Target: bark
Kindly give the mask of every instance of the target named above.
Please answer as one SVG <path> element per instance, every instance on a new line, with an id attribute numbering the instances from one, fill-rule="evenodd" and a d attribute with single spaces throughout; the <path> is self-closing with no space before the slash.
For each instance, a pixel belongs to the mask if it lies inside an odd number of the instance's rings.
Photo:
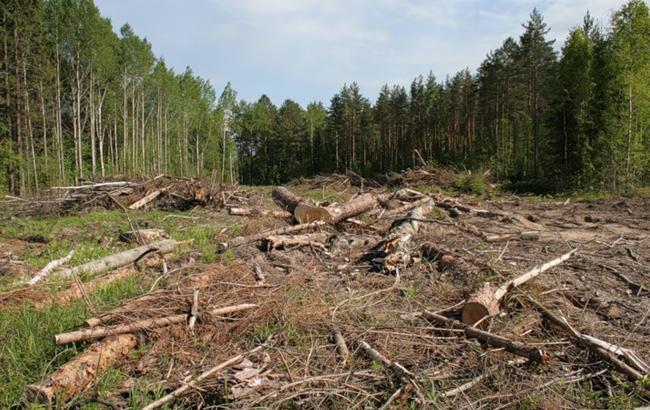
<path id="1" fill-rule="evenodd" d="M 307 201 L 303 198 L 294 194 L 284 187 L 276 187 L 272 192 L 272 197 L 277 204 L 282 208 L 289 212 L 293 213 L 296 207 L 301 203 Z"/>
<path id="2" fill-rule="evenodd" d="M 550 355 L 542 349 L 534 347 L 528 346 L 522 343 L 508 339 L 504 337 L 469 326 L 457 320 L 446 317 L 433 312 L 425 311 L 425 316 L 452 329 L 456 329 L 463 330 L 466 337 L 471 339 L 475 339 L 490 346 L 501 348 L 512 353 L 538 363 L 547 363 L 550 359 Z"/>
<path id="3" fill-rule="evenodd" d="M 512 289 L 536 277 L 542 273 L 568 260 L 578 249 L 573 250 L 559 257 L 534 268 L 523 274 L 514 278 L 495 289 L 488 283 L 469 297 L 463 308 L 462 317 L 462 322 L 468 325 L 473 325 L 484 318 L 490 316 L 496 315 L 499 311 L 499 305 L 502 298 Z"/>
<path id="4" fill-rule="evenodd" d="M 114 364 L 119 362 L 127 356 L 129 352 L 137 346 L 137 339 L 134 335 L 124 334 L 98 343 L 94 343 L 70 361 L 60 367 L 53 373 L 41 381 L 27 386 L 21 401 L 27 406 L 34 404 L 44 405 L 50 408 L 55 406 L 58 400 L 66 402 L 74 396 L 82 392 L 94 382 L 97 376 Z"/>
<path id="5" fill-rule="evenodd" d="M 153 244 L 142 246 L 115 254 L 104 257 L 73 268 L 62 269 L 59 273 L 60 276 L 69 277 L 79 274 L 83 272 L 92 275 L 125 266 L 133 263 L 146 254 L 153 252 L 159 252 L 163 254 L 173 252 L 180 243 L 171 239 L 151 243 Z"/>
<path id="6" fill-rule="evenodd" d="M 179 314 L 155 319 L 149 319 L 137 321 L 129 324 L 125 324 L 103 327 L 98 327 L 60 334 L 55 335 L 55 343 L 61 345 L 81 341 L 87 341 L 115 335 L 131 333 L 144 330 L 167 326 L 178 323 L 184 322 L 188 320 L 188 314 Z M 254 304 L 242 304 L 238 305 L 212 309 L 209 314 L 213 316 L 218 316 L 250 309 L 258 306 Z"/>

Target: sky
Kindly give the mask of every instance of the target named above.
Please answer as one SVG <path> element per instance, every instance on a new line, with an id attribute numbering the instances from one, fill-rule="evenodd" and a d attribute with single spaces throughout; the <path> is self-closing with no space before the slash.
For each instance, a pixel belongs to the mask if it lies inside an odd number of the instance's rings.
<path id="1" fill-rule="evenodd" d="M 517 39 L 533 8 L 538 7 L 550 29 L 549 38 L 556 39 L 556 49 L 560 50 L 570 28 L 580 25 L 587 9 L 600 24 L 607 25 L 612 12 L 623 4 L 622 0 L 330 0 L 95 0 L 102 15 L 111 19 L 116 33 L 124 23 L 129 23 L 137 34 L 151 41 L 155 54 L 180 73 L 189 65 L 196 74 L 210 81 L 219 94 L 227 82 L 231 82 L 239 97 L 253 102 L 265 93 L 278 105 L 288 97 L 304 106 L 311 101 L 321 101 L 326 105 L 345 83 L 357 82 L 363 94 L 374 101 L 382 84 L 401 84 L 407 86 L 418 75 L 432 72 L 440 81 L 464 68 L 475 71 L 490 50 L 498 48 L 509 35 Z"/>

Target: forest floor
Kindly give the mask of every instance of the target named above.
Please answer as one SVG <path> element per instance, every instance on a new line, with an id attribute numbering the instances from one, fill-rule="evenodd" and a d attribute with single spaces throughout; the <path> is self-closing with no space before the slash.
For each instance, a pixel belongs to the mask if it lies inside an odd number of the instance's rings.
<path id="1" fill-rule="evenodd" d="M 398 203 L 360 215 L 359 220 L 317 228 L 327 234 L 302 246 L 270 249 L 258 241 L 217 252 L 217 243 L 291 225 L 291 220 L 270 216 L 233 216 L 222 207 L 196 207 L 187 211 L 86 209 L 60 216 L 29 215 L 1 217 L 0 226 L 0 408 L 19 407 L 27 385 L 39 382 L 100 340 L 56 345 L 54 335 L 86 328 L 85 320 L 112 312 L 102 326 L 189 313 L 194 292 L 198 290 L 198 322 L 192 331 L 185 322 L 136 331 L 137 345 L 71 397 L 60 393 L 57 408 L 140 408 L 183 386 L 191 388 L 168 403 L 168 408 L 490 408 L 628 408 L 650 404 L 648 376 L 635 382 L 552 323 L 531 299 L 568 321 L 576 331 L 634 351 L 641 360 L 650 361 L 650 272 L 650 201 L 646 198 L 529 198 L 496 192 L 471 196 L 424 183 L 409 186 L 432 197 L 435 206 L 426 216 L 411 246 L 411 262 L 388 274 L 368 256 L 403 215 L 390 212 Z M 548 357 L 540 364 L 467 337 L 463 331 L 431 320 L 426 310 L 460 320 L 462 303 L 487 282 L 497 285 L 577 248 L 568 260 L 508 292 L 497 313 L 480 324 L 484 330 L 544 351 Z M 75 281 L 54 276 L 28 288 L 18 282 L 31 277 L 49 262 L 76 250 L 67 267 L 135 247 L 117 238 L 134 227 L 164 229 L 171 238 L 185 242 L 163 260 L 155 256 L 143 263 L 94 276 L 81 274 Z M 362 190 L 344 177 L 301 180 L 287 186 L 293 192 L 316 201 L 344 203 Z M 253 209 L 278 209 L 271 197 L 272 187 L 242 187 L 232 196 Z M 245 303 L 256 304 L 250 309 L 215 317 L 200 312 Z M 202 372 L 240 354 L 246 354 L 201 382 L 189 385 Z M 364 187 L 366 191 L 386 193 L 399 187 Z M 388 359 L 374 358 L 364 346 L 369 345 Z M 532 240 L 521 239 L 520 232 L 538 232 Z"/>

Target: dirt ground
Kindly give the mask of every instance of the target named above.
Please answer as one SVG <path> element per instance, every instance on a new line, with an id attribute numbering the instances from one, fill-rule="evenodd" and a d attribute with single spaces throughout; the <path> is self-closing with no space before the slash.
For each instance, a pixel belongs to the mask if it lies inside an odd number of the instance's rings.
<path id="1" fill-rule="evenodd" d="M 359 220 L 319 228 L 327 238 L 301 247 L 270 249 L 260 240 L 231 249 L 209 262 L 191 251 L 168 258 L 169 273 L 162 275 L 150 297 L 121 301 L 106 326 L 189 312 L 193 291 L 199 290 L 199 313 L 217 307 L 253 302 L 255 308 L 220 318 L 203 314 L 192 332 L 185 323 L 140 331 L 138 352 L 115 366 L 122 376 L 108 391 L 94 392 L 92 386 L 72 401 L 98 407 L 98 400 L 112 406 L 138 408 L 186 384 L 203 372 L 232 357 L 262 347 L 239 362 L 216 373 L 173 402 L 176 408 L 439 408 L 486 409 L 625 408 L 648 405 L 649 378 L 634 382 L 548 320 L 529 298 L 533 299 L 558 316 L 563 316 L 576 331 L 634 351 L 641 360 L 650 361 L 650 279 L 647 268 L 650 255 L 650 201 L 644 198 L 593 200 L 538 199 L 491 193 L 480 196 L 435 192 L 431 189 L 434 205 L 410 247 L 411 262 L 389 273 L 379 268 L 373 251 L 403 214 L 395 215 L 389 209 L 404 205 L 399 200 L 360 216 Z M 481 323 L 484 330 L 545 351 L 550 357 L 545 363 L 535 363 L 466 336 L 464 332 L 431 320 L 423 311 L 433 311 L 460 320 L 462 302 L 488 282 L 497 285 L 574 249 L 578 250 L 569 260 L 508 292 L 501 304 L 499 314 Z M 207 211 L 200 223 L 216 225 L 209 246 L 292 224 L 290 220 L 268 216 L 230 216 L 226 209 Z M 317 201 L 345 202 L 363 190 L 379 193 L 397 189 L 357 184 L 341 177 L 290 184 L 289 189 Z M 0 253 L 0 267 L 6 275 L 25 274 L 20 264 L 6 262 L 21 258 L 18 245 L 5 242 Z M 256 209 L 277 209 L 267 189 L 247 189 L 243 205 Z M 1 295 L 3 309 L 11 309 L 13 297 L 27 298 L 7 291 Z M 386 357 L 388 363 L 368 354 L 365 343 Z M 538 232 L 535 240 L 521 240 L 520 232 Z M 344 339 L 350 354 L 343 353 L 337 335 Z M 148 268 L 158 273 L 161 268 L 157 262 Z"/>

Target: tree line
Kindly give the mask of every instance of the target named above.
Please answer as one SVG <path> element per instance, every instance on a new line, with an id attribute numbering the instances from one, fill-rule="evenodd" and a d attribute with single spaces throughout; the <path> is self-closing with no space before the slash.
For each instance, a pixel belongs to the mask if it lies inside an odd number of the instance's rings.
<path id="1" fill-rule="evenodd" d="M 209 82 L 195 75 L 189 67 L 179 75 L 153 54 L 151 45 L 146 39 L 138 37 L 128 24 L 120 28 L 119 35 L 114 32 L 110 20 L 103 18 L 92 0 L 7 0 L 0 5 L 0 33 L 2 40 L 0 95 L 0 188 L 14 194 L 34 193 L 47 186 L 75 183 L 81 179 L 120 174 L 127 175 L 166 174 L 192 176 L 208 176 L 220 182 L 236 180 L 236 153 L 229 122 L 238 99 L 229 83 L 219 98 Z"/>
<path id="2" fill-rule="evenodd" d="M 177 75 L 152 53 L 151 44 L 126 25 L 115 35 L 109 20 L 102 17 L 92 0 L 9 0 L 2 5 L 2 42 L 0 94 L 0 187 L 11 193 L 30 193 L 48 186 L 101 176 L 169 174 L 210 178 L 214 181 L 253 184 L 272 184 L 324 172 L 354 172 L 364 175 L 374 175 L 430 163 L 461 169 L 488 169 L 498 178 L 526 190 L 599 189 L 623 191 L 648 181 L 650 143 L 650 15 L 644 0 L 631 0 L 612 14 L 609 26 L 597 26 L 589 14 L 571 32 L 558 53 L 542 15 L 534 9 L 519 38 L 508 38 L 487 56 L 475 73 L 465 69 L 440 81 L 431 74 L 416 77 L 408 87 L 383 85 L 374 103 L 364 96 L 356 82 L 344 85 L 326 105 L 314 101 L 304 108 L 290 99 L 277 106 L 264 94 L 255 102 L 240 101 L 229 83 L 219 97 L 209 82 L 193 74 L 190 68 Z"/>

